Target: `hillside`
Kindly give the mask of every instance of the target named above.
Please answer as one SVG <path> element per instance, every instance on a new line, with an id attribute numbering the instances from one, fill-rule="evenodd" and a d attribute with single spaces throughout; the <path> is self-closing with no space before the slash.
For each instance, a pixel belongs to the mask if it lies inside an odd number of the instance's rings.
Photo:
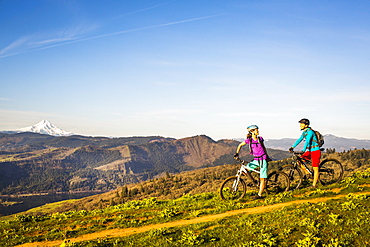
<path id="1" fill-rule="evenodd" d="M 205 168 L 192 171 L 183 172 L 178 174 L 168 174 L 164 177 L 152 179 L 151 180 L 135 184 L 126 185 L 113 191 L 80 199 L 76 201 L 67 202 L 58 207 L 54 208 L 52 212 L 63 212 L 71 210 L 91 210 L 119 204 L 125 202 L 133 200 L 141 200 L 147 198 L 155 197 L 159 199 L 175 199 L 180 197 L 185 194 L 196 194 L 208 192 L 217 192 L 223 180 L 230 176 L 235 175 L 236 171 L 240 166 L 234 162 L 228 165 Z M 344 178 L 351 176 L 355 172 L 363 171 L 370 168 L 370 150 L 355 150 L 347 152 L 324 154 L 322 158 L 333 158 L 341 161 L 344 167 Z M 283 165 L 291 163 L 291 158 L 270 162 L 270 171 L 276 170 Z"/>
<path id="2" fill-rule="evenodd" d="M 158 141 L 170 141 L 175 139 L 171 138 L 167 138 L 158 136 L 140 137 L 123 137 L 119 138 L 97 137 L 92 137 L 75 135 L 71 136 L 54 136 L 43 134 L 28 132 L 24 132 L 22 133 L 14 133 L 10 134 L 4 133 L 0 133 L 0 151 L 18 152 L 25 151 L 32 151 L 50 148 L 51 147 L 57 148 L 58 147 L 67 147 L 71 148 L 91 145 L 94 146 L 109 148 L 125 145 L 136 145 L 148 143 Z"/>
<path id="3" fill-rule="evenodd" d="M 32 214 L 20 214 L 3 219 L 0 223 L 0 244 L 5 247 L 12 246 L 117 246 L 226 246 L 234 245 L 245 246 L 369 246 L 369 214 L 368 209 L 370 205 L 370 169 L 354 172 L 340 183 L 322 187 L 318 189 L 302 189 L 294 191 L 267 195 L 265 199 L 252 201 L 248 195 L 240 201 L 231 202 L 220 200 L 219 195 L 214 192 L 195 194 L 187 194 L 171 200 L 163 200 L 153 197 L 140 200 L 136 200 L 92 210 L 75 210 L 62 213 L 41 213 L 40 209 Z M 348 155 L 361 156 L 361 153 L 352 153 Z"/>
<path id="4" fill-rule="evenodd" d="M 126 184 L 136 183 L 163 176 L 167 173 L 177 173 L 207 167 L 217 166 L 234 162 L 232 156 L 239 142 L 228 140 L 221 140 L 217 142 L 206 136 L 197 136 L 176 140 L 159 137 L 143 137 L 121 138 L 116 139 L 83 137 L 78 136 L 56 137 L 32 133 L 21 133 L 11 135 L 5 134 L 0 139 L 0 146 L 4 149 L 0 153 L 0 194 L 48 193 L 78 191 L 109 191 Z M 268 149 L 270 156 L 276 160 L 288 157 L 288 152 Z M 244 150 L 245 155 L 249 152 Z"/>

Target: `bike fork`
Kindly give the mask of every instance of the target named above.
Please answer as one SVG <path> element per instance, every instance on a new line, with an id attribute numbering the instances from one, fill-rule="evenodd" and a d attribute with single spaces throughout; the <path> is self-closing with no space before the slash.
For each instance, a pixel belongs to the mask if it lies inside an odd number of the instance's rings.
<path id="1" fill-rule="evenodd" d="M 240 179 L 239 175 L 236 180 L 234 182 L 232 188 L 234 192 L 237 191 L 238 185 Z"/>

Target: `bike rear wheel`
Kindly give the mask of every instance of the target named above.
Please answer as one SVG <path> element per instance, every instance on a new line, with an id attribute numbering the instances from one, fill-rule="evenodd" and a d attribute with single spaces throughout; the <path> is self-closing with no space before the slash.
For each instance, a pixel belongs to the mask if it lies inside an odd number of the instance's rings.
<path id="1" fill-rule="evenodd" d="M 223 200 L 236 200 L 240 199 L 244 197 L 246 193 L 246 188 L 247 188 L 246 184 L 243 179 L 240 178 L 238 182 L 238 176 L 233 176 L 228 178 L 222 183 L 222 184 L 220 188 L 220 195 Z"/>
<path id="2" fill-rule="evenodd" d="M 279 171 L 275 171 L 268 175 L 267 182 L 267 188 L 268 192 L 271 192 L 276 193 L 288 191 L 290 188 L 290 181 L 288 176 L 286 173 Z"/>
<path id="3" fill-rule="evenodd" d="M 292 190 L 296 190 L 297 189 L 301 186 L 303 179 L 303 175 L 301 170 L 299 169 L 295 169 L 293 165 L 286 165 L 281 168 L 281 171 L 287 174 L 290 182 L 290 187 Z"/>
<path id="4" fill-rule="evenodd" d="M 335 183 L 340 181 L 343 177 L 343 167 L 341 163 L 337 160 L 333 159 L 328 159 L 321 162 L 319 171 L 320 171 L 319 179 L 322 185 L 327 185 Z"/>

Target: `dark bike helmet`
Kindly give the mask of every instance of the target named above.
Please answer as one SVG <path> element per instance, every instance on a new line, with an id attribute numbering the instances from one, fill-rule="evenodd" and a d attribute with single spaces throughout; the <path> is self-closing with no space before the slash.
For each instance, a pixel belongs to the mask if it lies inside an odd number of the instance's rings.
<path id="1" fill-rule="evenodd" d="M 299 119 L 299 123 L 304 123 L 302 124 L 310 125 L 310 121 L 308 119 L 304 118 L 300 120 Z"/>

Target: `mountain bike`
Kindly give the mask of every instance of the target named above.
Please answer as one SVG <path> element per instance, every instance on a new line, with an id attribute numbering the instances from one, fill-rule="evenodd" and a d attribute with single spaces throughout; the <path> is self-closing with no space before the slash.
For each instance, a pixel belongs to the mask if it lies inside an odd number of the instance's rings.
<path id="1" fill-rule="evenodd" d="M 256 169 L 250 170 L 249 171 L 245 165 L 250 162 L 243 161 L 239 157 L 235 157 L 236 160 L 240 162 L 241 165 L 235 176 L 232 176 L 226 179 L 222 184 L 220 188 L 220 195 L 223 200 L 235 200 L 243 198 L 246 194 L 248 190 L 253 194 L 253 191 L 258 192 L 260 183 L 259 175 L 260 171 Z M 275 171 L 271 173 L 267 176 L 266 192 L 268 193 L 272 192 L 275 193 L 287 191 L 289 190 L 290 183 L 288 175 L 281 171 Z M 243 175 L 247 178 L 242 178 Z M 256 175 L 252 175 L 253 172 Z"/>
<path id="2" fill-rule="evenodd" d="M 313 172 L 311 162 L 312 161 L 301 158 L 301 155 L 305 152 L 293 152 L 292 159 L 292 164 L 282 166 L 279 170 L 284 172 L 288 175 L 290 182 L 291 187 L 293 190 L 299 188 L 305 180 L 313 178 Z M 338 160 L 334 159 L 325 159 L 320 162 L 319 167 L 319 182 L 323 185 L 327 185 L 335 183 L 340 181 L 343 177 L 343 166 Z M 305 175 L 302 175 L 304 171 Z"/>

